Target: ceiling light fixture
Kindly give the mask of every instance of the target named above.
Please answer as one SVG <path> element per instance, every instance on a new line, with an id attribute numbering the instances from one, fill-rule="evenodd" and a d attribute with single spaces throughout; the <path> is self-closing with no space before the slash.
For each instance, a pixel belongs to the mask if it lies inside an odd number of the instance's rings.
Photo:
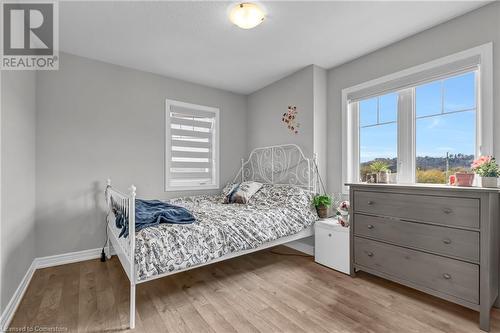
<path id="1" fill-rule="evenodd" d="M 265 14 L 263 10 L 256 4 L 252 3 L 241 3 L 236 5 L 232 8 L 230 12 L 229 17 L 232 23 L 243 29 L 249 29 L 253 28 L 262 23 L 265 18 Z"/>

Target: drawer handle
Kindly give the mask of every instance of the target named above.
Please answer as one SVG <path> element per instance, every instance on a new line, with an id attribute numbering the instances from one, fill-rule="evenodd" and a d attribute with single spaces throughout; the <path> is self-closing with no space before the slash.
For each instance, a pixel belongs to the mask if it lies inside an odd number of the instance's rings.
<path id="1" fill-rule="evenodd" d="M 372 229 L 375 227 L 373 225 L 369 224 L 367 226 L 368 229 Z"/>
<path id="2" fill-rule="evenodd" d="M 445 214 L 451 214 L 452 213 L 452 209 L 448 208 L 444 208 L 443 211 Z"/>
<path id="3" fill-rule="evenodd" d="M 451 279 L 451 275 L 447 273 L 444 273 L 443 276 L 443 278 L 447 280 Z"/>
<path id="4" fill-rule="evenodd" d="M 374 202 L 370 200 L 370 201 L 367 202 L 368 205 L 373 205 L 374 203 Z"/>
<path id="5" fill-rule="evenodd" d="M 443 239 L 443 243 L 446 244 L 451 244 L 451 240 L 449 239 Z"/>
<path id="6" fill-rule="evenodd" d="M 330 233 L 327 235 L 330 237 L 332 237 L 332 234 Z"/>
<path id="7" fill-rule="evenodd" d="M 373 255 L 373 252 L 367 252 L 367 254 L 369 257 L 373 257 L 374 253 Z"/>

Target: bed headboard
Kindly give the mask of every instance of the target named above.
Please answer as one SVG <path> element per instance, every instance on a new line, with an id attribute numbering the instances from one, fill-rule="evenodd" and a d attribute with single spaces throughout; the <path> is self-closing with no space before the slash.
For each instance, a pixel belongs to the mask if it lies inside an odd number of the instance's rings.
<path id="1" fill-rule="evenodd" d="M 306 158 L 299 146 L 291 144 L 271 146 L 253 149 L 246 161 L 242 158 L 242 165 L 234 181 L 236 182 L 253 181 L 278 185 L 294 185 L 316 193 L 318 189 L 318 179 L 315 158 Z"/>

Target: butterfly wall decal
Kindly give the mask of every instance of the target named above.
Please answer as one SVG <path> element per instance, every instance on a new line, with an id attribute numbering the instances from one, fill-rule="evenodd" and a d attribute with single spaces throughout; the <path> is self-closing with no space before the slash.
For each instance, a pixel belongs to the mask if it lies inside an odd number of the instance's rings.
<path id="1" fill-rule="evenodd" d="M 300 126 L 300 124 L 297 120 L 297 115 L 298 111 L 296 106 L 288 106 L 288 110 L 282 116 L 282 121 L 285 126 L 294 134 L 298 134 L 298 130 Z"/>

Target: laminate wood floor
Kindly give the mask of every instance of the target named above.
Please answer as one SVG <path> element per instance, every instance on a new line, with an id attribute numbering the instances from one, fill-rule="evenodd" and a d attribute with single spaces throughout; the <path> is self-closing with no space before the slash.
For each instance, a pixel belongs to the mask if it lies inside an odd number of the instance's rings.
<path id="1" fill-rule="evenodd" d="M 309 257 L 278 255 L 266 250 L 252 254 L 138 285 L 137 290 L 137 324 L 135 332 L 384 332 L 445 332 L 462 333 L 481 332 L 478 328 L 478 313 L 462 307 L 364 273 L 352 278 L 317 264 Z M 117 258 L 113 257 L 105 263 L 94 260 L 37 270 L 10 327 L 11 331 L 19 331 L 26 327 L 30 329 L 48 329 L 52 332 L 127 332 L 129 301 L 128 281 Z M 500 332 L 500 311 L 495 309 L 492 315 L 492 332 Z M 299 253 L 284 247 L 277 247 L 273 252 Z"/>

